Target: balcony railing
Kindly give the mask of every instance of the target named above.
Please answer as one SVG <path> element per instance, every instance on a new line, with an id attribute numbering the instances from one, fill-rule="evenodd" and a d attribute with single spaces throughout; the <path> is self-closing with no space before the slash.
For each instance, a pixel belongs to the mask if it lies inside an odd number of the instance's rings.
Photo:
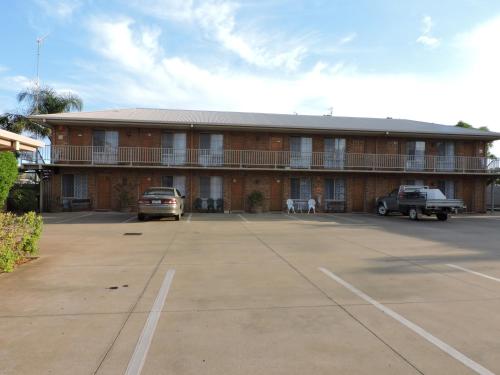
<path id="1" fill-rule="evenodd" d="M 24 154 L 23 159 L 29 163 L 105 165 L 150 166 L 246 169 L 247 168 L 304 170 L 349 170 L 384 171 L 483 173 L 500 174 L 500 160 L 480 157 L 452 156 L 419 156 L 392 154 L 334 153 L 316 152 L 305 153 L 285 151 L 235 150 L 185 149 L 150 148 L 142 147 L 104 147 L 82 146 L 50 145 L 40 149 L 38 153 Z"/>

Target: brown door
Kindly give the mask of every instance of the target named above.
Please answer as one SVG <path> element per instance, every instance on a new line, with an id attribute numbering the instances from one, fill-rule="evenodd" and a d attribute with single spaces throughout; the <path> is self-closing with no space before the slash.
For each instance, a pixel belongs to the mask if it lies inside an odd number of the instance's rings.
<path id="1" fill-rule="evenodd" d="M 231 211 L 242 211 L 243 209 L 243 178 L 239 176 L 237 176 L 232 179 L 231 192 Z"/>
<path id="2" fill-rule="evenodd" d="M 149 176 L 143 176 L 142 178 L 141 176 L 139 187 L 139 196 L 142 196 L 147 189 L 152 186 L 152 178 Z"/>
<path id="3" fill-rule="evenodd" d="M 352 180 L 351 192 L 352 212 L 364 212 L 365 185 L 365 181 L 363 177 L 353 177 Z"/>
<path id="4" fill-rule="evenodd" d="M 97 175 L 97 209 L 111 209 L 111 179 L 109 175 Z"/>
<path id="5" fill-rule="evenodd" d="M 281 178 L 272 177 L 271 182 L 271 195 L 270 210 L 273 211 L 282 211 L 283 209 L 282 183 L 282 182 Z"/>
<path id="6" fill-rule="evenodd" d="M 466 206 L 466 210 L 467 212 L 471 212 L 472 211 L 474 207 L 473 206 L 474 190 L 473 181 L 466 179 L 464 179 L 462 184 L 463 190 L 463 195 L 462 199 L 463 199 Z"/>

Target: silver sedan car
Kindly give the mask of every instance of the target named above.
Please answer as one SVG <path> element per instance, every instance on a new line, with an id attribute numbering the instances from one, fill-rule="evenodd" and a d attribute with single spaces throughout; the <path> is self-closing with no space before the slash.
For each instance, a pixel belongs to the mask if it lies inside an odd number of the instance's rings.
<path id="1" fill-rule="evenodd" d="M 174 217 L 176 221 L 179 220 L 184 213 L 184 202 L 185 196 L 182 196 L 178 190 L 172 187 L 152 187 L 147 189 L 138 201 L 138 220 L 142 221 L 149 217 Z"/>

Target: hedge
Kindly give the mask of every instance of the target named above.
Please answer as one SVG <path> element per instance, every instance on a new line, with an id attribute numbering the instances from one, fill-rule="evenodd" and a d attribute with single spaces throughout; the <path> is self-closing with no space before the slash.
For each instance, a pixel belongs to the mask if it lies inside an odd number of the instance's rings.
<path id="1" fill-rule="evenodd" d="M 0 152 L 0 209 L 3 207 L 10 190 L 17 178 L 18 173 L 18 169 L 17 162 L 15 155 L 11 152 Z"/>
<path id="2" fill-rule="evenodd" d="M 24 185 L 15 185 L 11 188 L 7 202 L 7 210 L 19 213 L 23 213 L 32 211 L 36 211 L 38 208 L 38 185 L 30 184 Z"/>
<path id="3" fill-rule="evenodd" d="M 15 266 L 19 261 L 28 256 L 35 256 L 38 252 L 38 242 L 41 235 L 43 222 L 42 217 L 34 212 L 30 212 L 20 216 L 10 213 L 0 213 L 0 271 L 8 272 L 12 272 Z"/>

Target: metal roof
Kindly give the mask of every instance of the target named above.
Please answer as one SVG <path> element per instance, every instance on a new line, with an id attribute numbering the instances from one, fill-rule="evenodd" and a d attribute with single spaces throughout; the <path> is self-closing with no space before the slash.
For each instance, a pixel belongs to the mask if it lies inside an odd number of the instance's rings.
<path id="1" fill-rule="evenodd" d="M 49 124 L 72 123 L 117 123 L 138 126 L 170 124 L 187 125 L 242 127 L 265 129 L 301 129 L 306 130 L 375 133 L 403 133 L 437 135 L 446 135 L 492 139 L 500 139 L 500 133 L 489 132 L 446 125 L 402 119 L 325 116 L 280 114 L 217 111 L 132 108 L 130 109 L 116 109 L 88 112 L 76 112 L 31 116 L 32 119 L 40 119 Z"/>

